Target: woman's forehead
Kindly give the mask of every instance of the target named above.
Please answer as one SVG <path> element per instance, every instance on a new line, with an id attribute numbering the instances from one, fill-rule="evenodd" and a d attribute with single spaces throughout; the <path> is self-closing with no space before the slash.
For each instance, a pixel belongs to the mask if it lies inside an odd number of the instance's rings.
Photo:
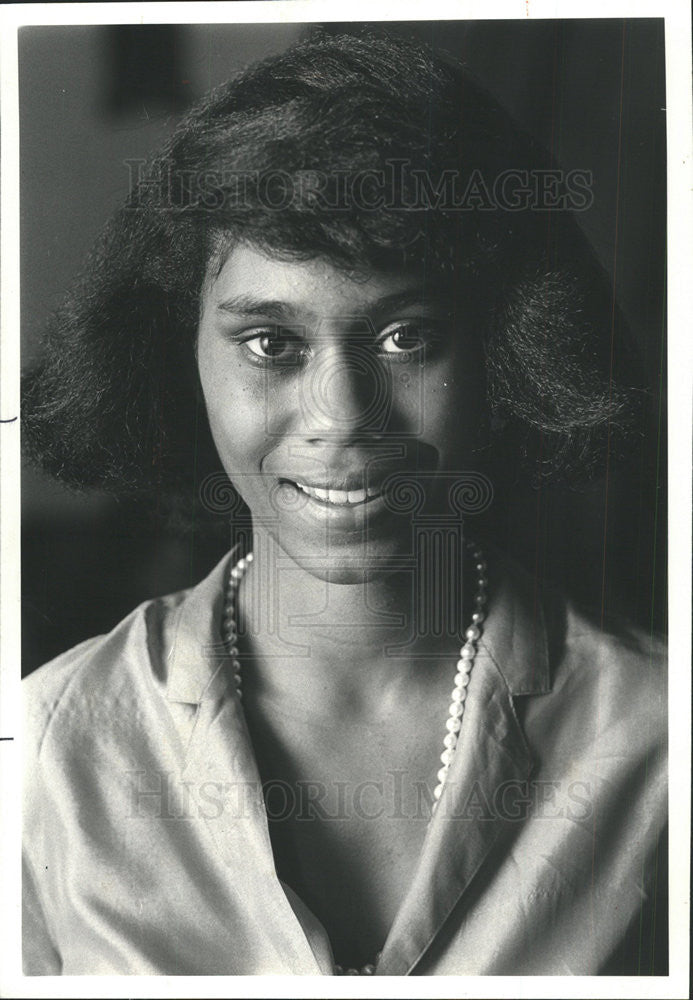
<path id="1" fill-rule="evenodd" d="M 393 269 L 362 268 L 357 271 L 340 268 L 326 259 L 318 257 L 308 260 L 288 260 L 273 256 L 246 243 L 235 245 L 228 255 L 217 275 L 209 277 L 203 292 L 203 308 L 238 315 L 257 315 L 285 317 L 289 314 L 315 316 L 379 312 L 439 300 L 445 291 L 423 268 Z"/>

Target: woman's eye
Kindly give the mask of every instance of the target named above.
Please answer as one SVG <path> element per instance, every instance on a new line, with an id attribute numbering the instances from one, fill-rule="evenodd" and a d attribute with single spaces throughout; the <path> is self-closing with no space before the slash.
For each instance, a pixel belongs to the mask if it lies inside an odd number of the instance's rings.
<path id="1" fill-rule="evenodd" d="M 382 331 L 377 341 L 377 346 L 382 353 L 392 355 L 412 354 L 422 352 L 428 340 L 424 337 L 424 332 L 419 324 L 407 324 L 399 323 L 393 324 Z"/>
<path id="2" fill-rule="evenodd" d="M 252 355 L 263 361 L 289 364 L 297 362 L 300 358 L 304 346 L 298 338 L 278 331 L 266 330 L 258 333 L 254 336 L 249 336 L 243 341 L 244 345 Z"/>

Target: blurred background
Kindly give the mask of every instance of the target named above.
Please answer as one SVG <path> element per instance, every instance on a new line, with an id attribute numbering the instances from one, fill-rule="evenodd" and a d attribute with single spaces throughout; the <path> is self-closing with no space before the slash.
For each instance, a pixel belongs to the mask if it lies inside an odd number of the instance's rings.
<path id="1" fill-rule="evenodd" d="M 665 109 L 663 21 L 656 19 L 619 20 L 402 22 L 391 26 L 456 54 L 524 127 L 552 150 L 564 167 L 593 170 L 594 204 L 578 218 L 613 280 L 616 296 L 631 324 L 652 388 L 652 405 L 631 476 L 618 481 L 601 479 L 579 496 L 554 487 L 518 499 L 501 539 L 534 574 L 563 582 L 577 598 L 635 619 L 646 628 L 666 628 L 665 356 Z M 146 158 L 171 131 L 182 111 L 241 68 L 306 36 L 317 26 L 305 24 L 31 27 L 20 29 L 19 54 L 21 171 L 22 363 L 34 357 L 45 321 L 80 271 L 82 261 L 108 216 L 127 195 L 130 179 L 127 161 Z M 128 504 L 102 495 L 72 493 L 27 466 L 22 471 L 23 674 L 89 636 L 108 630 L 144 599 L 193 585 L 222 557 L 219 536 L 189 533 L 182 537 L 140 517 Z M 347 23 L 321 26 L 332 32 L 355 30 Z"/>

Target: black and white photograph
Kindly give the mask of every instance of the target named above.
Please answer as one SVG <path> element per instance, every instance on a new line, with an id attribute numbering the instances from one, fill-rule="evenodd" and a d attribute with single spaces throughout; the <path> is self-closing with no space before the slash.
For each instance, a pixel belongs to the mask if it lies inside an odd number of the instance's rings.
<path id="1" fill-rule="evenodd" d="M 4 241 L 3 336 L 18 364 L 2 400 L 3 496 L 19 500 L 13 533 L 3 498 L 3 640 L 3 663 L 2 766 L 18 787 L 11 818 L 21 842 L 21 916 L 7 903 L 18 951 L 12 995 L 158 996 L 199 995 L 386 996 L 363 977 L 439 977 L 415 996 L 686 996 L 687 839 L 690 660 L 672 617 L 691 581 L 672 583 L 674 558 L 690 567 L 689 524 L 673 546 L 672 497 L 690 477 L 690 454 L 673 461 L 669 432 L 691 434 L 688 403 L 672 401 L 688 358 L 677 355 L 666 288 L 689 283 L 672 254 L 672 154 L 680 126 L 671 118 L 671 27 L 667 16 L 533 16 L 529 2 L 502 17 L 448 8 L 356 15 L 345 5 L 256 4 L 216 5 L 218 20 L 167 18 L 164 4 L 84 5 L 85 17 L 16 20 L 16 104 L 3 100 L 3 122 L 16 123 L 16 201 L 3 197 L 3 220 L 17 218 L 16 252 Z M 324 977 L 362 977 L 341 989 Z M 671 731 L 671 710 L 687 713 Z"/>

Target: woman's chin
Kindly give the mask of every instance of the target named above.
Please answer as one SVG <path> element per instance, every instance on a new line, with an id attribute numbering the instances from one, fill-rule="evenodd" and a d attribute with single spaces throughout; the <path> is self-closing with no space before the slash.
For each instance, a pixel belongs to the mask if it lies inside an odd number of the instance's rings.
<path id="1" fill-rule="evenodd" d="M 317 579 L 337 585 L 356 585 L 370 582 L 393 572 L 402 570 L 407 554 L 403 540 L 393 539 L 355 543 L 350 545 L 320 546 L 305 546 L 285 544 L 281 536 L 277 541 L 284 552 L 296 565 Z"/>
<path id="2" fill-rule="evenodd" d="M 336 559 L 325 559 L 323 563 L 316 565 L 314 562 L 301 566 L 316 578 L 328 583 L 338 585 L 362 585 L 375 580 L 391 571 L 395 567 L 379 567 L 345 564 Z"/>

